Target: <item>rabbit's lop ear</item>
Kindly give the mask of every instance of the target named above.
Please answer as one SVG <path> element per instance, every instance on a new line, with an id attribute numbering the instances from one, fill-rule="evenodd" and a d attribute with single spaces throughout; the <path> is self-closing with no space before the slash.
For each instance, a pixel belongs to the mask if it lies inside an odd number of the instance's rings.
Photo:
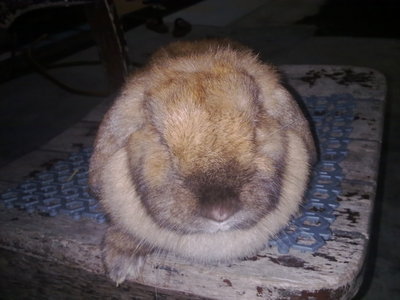
<path id="1" fill-rule="evenodd" d="M 134 183 L 138 194 L 142 201 L 146 201 L 149 196 L 149 191 L 153 189 L 159 189 L 168 183 L 172 184 L 172 178 L 167 177 L 171 175 L 171 167 L 172 163 L 170 154 L 167 147 L 163 144 L 162 139 L 152 125 L 146 125 L 129 136 L 126 150 L 128 154 L 129 168 L 131 175 L 132 182 Z"/>
<path id="2" fill-rule="evenodd" d="M 308 151 L 309 157 L 308 161 L 313 164 L 317 161 L 317 157 L 315 141 L 311 132 L 309 123 L 298 103 L 293 96 L 281 83 L 280 75 L 273 67 L 263 64 L 259 64 L 248 72 L 253 75 L 259 87 L 260 94 L 258 98 L 262 108 L 260 112 L 266 112 L 269 118 L 279 122 L 279 127 L 283 132 L 286 130 L 291 130 L 297 134 L 305 143 Z M 255 69 L 258 76 L 255 76 Z"/>

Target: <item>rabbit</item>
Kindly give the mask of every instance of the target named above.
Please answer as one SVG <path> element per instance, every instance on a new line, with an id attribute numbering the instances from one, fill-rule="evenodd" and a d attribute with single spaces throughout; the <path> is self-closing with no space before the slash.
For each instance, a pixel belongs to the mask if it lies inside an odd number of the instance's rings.
<path id="1" fill-rule="evenodd" d="M 259 60 L 252 50 L 236 42 L 217 40 L 183 41 L 175 42 L 160 49 L 151 57 L 147 65 L 133 74 L 127 81 L 99 127 L 90 164 L 89 177 L 91 189 L 110 218 L 103 245 L 104 263 L 109 276 L 118 285 L 128 277 L 134 279 L 139 276 L 148 255 L 154 253 L 171 253 L 199 263 L 223 263 L 255 254 L 265 246 L 268 240 L 282 228 L 298 210 L 304 195 L 312 165 L 316 159 L 315 143 L 307 120 L 296 102 L 282 84 L 276 68 Z"/>

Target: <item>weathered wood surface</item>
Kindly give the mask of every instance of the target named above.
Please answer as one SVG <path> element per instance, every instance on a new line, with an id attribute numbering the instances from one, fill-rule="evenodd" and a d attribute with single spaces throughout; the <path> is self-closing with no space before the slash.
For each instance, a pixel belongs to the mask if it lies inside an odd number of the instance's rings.
<path id="1" fill-rule="evenodd" d="M 0 209 L 0 247 L 6 251 L 6 257 L 12 257 L 11 253 L 15 253 L 14 266 L 19 270 L 37 272 L 38 268 L 50 273 L 65 272 L 69 274 L 58 274 L 67 298 L 130 298 L 146 299 L 156 295 L 162 299 L 167 298 L 263 299 L 349 299 L 356 293 L 361 282 L 370 233 L 371 216 L 375 194 L 382 135 L 385 83 L 384 77 L 374 70 L 353 67 L 309 66 L 283 66 L 282 70 L 287 74 L 290 83 L 299 94 L 307 96 L 349 93 L 358 98 L 354 127 L 348 147 L 349 154 L 341 163 L 345 177 L 341 185 L 342 191 L 338 198 L 340 205 L 335 212 L 336 220 L 331 226 L 333 237 L 314 254 L 292 250 L 286 255 L 279 254 L 275 248 L 267 248 L 254 257 L 222 265 L 201 265 L 171 256 L 149 258 L 141 277 L 136 283 L 129 281 L 116 288 L 105 278 L 99 246 L 106 226 L 87 220 L 75 221 L 67 217 L 49 218 L 12 210 Z M 36 169 L 36 164 L 28 164 L 25 157 L 1 171 L 0 180 L 6 180 L 9 173 L 12 182 Z M 9 283 L 14 287 L 17 283 L 11 279 L 10 265 L 2 263 L 1 267 L 7 269 L 9 276 L 1 276 L 2 285 Z M 87 138 L 77 134 L 75 142 L 66 137 L 59 141 L 66 149 L 65 142 L 85 143 Z M 60 282 L 49 281 L 46 288 L 60 291 Z M 41 148 L 58 148 L 54 140 Z M 30 292 L 34 294 L 45 287 L 31 287 Z M 30 157 L 34 160 L 43 156 L 32 153 Z M 90 115 L 98 117 L 99 113 L 94 112 Z M 29 264 L 30 268 L 24 268 L 24 264 Z M 103 111 L 104 105 L 97 108 Z"/>

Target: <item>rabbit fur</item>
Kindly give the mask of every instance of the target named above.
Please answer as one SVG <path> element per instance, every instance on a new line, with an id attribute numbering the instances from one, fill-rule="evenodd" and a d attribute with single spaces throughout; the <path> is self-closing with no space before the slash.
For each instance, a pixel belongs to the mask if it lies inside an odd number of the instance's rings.
<path id="1" fill-rule="evenodd" d="M 137 278 L 147 256 L 155 252 L 169 252 L 203 263 L 224 262 L 254 254 L 265 246 L 268 239 L 278 232 L 298 210 L 308 182 L 310 167 L 316 158 L 314 142 L 308 123 L 297 103 L 281 83 L 277 70 L 272 66 L 261 62 L 251 50 L 237 43 L 226 40 L 202 40 L 191 42 L 175 42 L 157 51 L 146 66 L 134 73 L 127 81 L 120 94 L 104 117 L 98 132 L 90 165 L 90 184 L 92 190 L 110 217 L 110 224 L 104 240 L 104 262 L 110 277 L 118 284 L 128 277 Z"/>

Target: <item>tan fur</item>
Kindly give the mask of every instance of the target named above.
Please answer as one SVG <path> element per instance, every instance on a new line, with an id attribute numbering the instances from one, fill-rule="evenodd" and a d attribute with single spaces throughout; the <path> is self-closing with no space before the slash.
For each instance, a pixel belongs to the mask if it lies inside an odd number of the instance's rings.
<path id="1" fill-rule="evenodd" d="M 264 246 L 269 238 L 285 225 L 298 208 L 307 184 L 310 164 L 315 160 L 314 143 L 306 120 L 290 94 L 280 85 L 279 78 L 273 67 L 261 63 L 250 50 L 241 45 L 227 41 L 178 42 L 161 49 L 155 54 L 147 67 L 132 76 L 101 124 L 90 166 L 91 187 L 112 219 L 111 233 L 105 241 L 105 262 L 111 278 L 119 284 L 128 276 L 136 277 L 147 253 L 154 251 L 167 251 L 202 262 L 223 261 L 254 254 Z M 121 266 L 130 260 L 133 267 Z"/>

